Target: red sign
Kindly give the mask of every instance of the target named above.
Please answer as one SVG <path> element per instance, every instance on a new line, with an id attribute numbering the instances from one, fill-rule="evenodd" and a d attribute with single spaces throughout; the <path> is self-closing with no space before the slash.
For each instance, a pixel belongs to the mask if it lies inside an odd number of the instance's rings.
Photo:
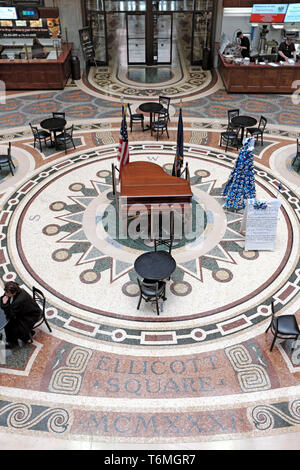
<path id="1" fill-rule="evenodd" d="M 252 13 L 251 15 L 250 22 L 253 23 L 283 23 L 285 17 L 285 13 L 273 13 L 275 14 L 269 13 L 260 14 L 258 13 Z"/>

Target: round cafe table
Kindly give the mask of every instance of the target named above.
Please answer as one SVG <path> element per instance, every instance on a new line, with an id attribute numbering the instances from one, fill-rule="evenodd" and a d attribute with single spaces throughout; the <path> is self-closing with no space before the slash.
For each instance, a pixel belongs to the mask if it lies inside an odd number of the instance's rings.
<path id="1" fill-rule="evenodd" d="M 163 105 L 159 104 L 161 103 L 153 102 L 147 102 L 140 105 L 139 108 L 142 112 L 149 113 L 150 115 L 150 122 L 149 129 L 151 129 L 152 125 L 152 115 L 158 113 L 163 109 Z"/>
<path id="2" fill-rule="evenodd" d="M 240 126 L 241 128 L 241 144 L 243 144 L 244 133 L 244 129 L 249 127 L 253 127 L 257 124 L 257 120 L 254 118 L 249 116 L 243 115 L 238 115 L 240 116 L 236 116 L 231 119 L 231 123 L 235 126 Z"/>
<path id="3" fill-rule="evenodd" d="M 143 278 L 153 281 L 157 281 L 169 278 L 176 268 L 176 261 L 168 252 L 160 250 L 161 251 L 155 251 L 147 252 L 139 256 L 136 260 L 134 264 L 135 271 Z"/>
<path id="4" fill-rule="evenodd" d="M 42 121 L 41 121 L 40 125 L 42 128 L 47 130 L 54 134 L 54 143 L 52 140 L 52 145 L 55 145 L 56 135 L 57 132 L 62 132 L 66 124 L 66 120 L 63 118 L 58 117 L 56 118 L 48 118 Z"/>

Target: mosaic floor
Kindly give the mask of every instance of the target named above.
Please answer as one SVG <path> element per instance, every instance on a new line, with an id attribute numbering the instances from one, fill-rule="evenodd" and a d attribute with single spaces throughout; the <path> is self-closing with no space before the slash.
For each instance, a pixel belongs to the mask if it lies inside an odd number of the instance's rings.
<path id="1" fill-rule="evenodd" d="M 28 291 L 34 285 L 45 293 L 51 333 L 43 326 L 38 329 L 33 344 L 8 351 L 1 344 L 0 387 L 0 432 L 2 448 L 68 448 L 97 449 L 156 448 L 163 449 L 244 448 L 299 447 L 300 415 L 300 343 L 293 352 L 290 341 L 278 340 L 271 354 L 272 334 L 264 334 L 270 320 L 270 303 L 273 298 L 278 313 L 294 313 L 300 323 L 299 204 L 299 176 L 292 169 L 291 162 L 296 150 L 295 138 L 300 120 L 300 111 L 287 96 L 226 95 L 217 73 L 213 73 L 202 91 L 193 90 L 183 98 L 184 157 L 189 166 L 195 206 L 200 207 L 201 229 L 194 240 L 186 239 L 172 249 L 178 266 L 167 284 L 167 299 L 158 318 L 153 304 L 143 303 L 137 311 L 138 289 L 133 263 L 139 254 L 152 249 L 151 240 L 120 240 L 105 226 L 102 215 L 113 205 L 111 165 L 116 159 L 120 125 L 120 102 L 86 78 L 64 91 L 10 94 L 0 113 L 0 151 L 5 152 L 8 140 L 13 143 L 12 153 L 16 171 L 13 177 L 2 170 L 1 193 L 0 273 L 2 281 L 17 280 Z M 278 198 L 281 202 L 275 252 L 244 251 L 245 238 L 241 228 L 242 214 L 225 211 L 221 193 L 236 160 L 237 152 L 219 147 L 219 135 L 226 125 L 227 108 L 236 106 L 256 117 L 262 113 L 270 118 L 263 145 L 255 147 L 256 186 L 258 199 Z M 157 141 L 137 126 L 130 136 L 130 161 L 144 160 L 157 163 L 170 173 L 176 148 L 177 114 L 180 97 L 180 93 L 172 98 L 170 136 Z M 36 122 L 56 110 L 65 110 L 68 121 L 75 124 L 75 149 L 64 153 L 50 148 L 34 149 L 27 123 Z M 146 95 L 132 95 L 136 109 Z"/>

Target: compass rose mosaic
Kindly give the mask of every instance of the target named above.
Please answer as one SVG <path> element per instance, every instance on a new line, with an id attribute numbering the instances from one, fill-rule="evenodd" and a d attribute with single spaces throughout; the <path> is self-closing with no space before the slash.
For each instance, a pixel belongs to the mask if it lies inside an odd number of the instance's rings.
<path id="1" fill-rule="evenodd" d="M 292 225 L 299 216 L 299 200 L 288 188 L 283 188 L 279 227 L 275 252 L 244 251 L 244 235 L 241 231 L 242 213 L 225 211 L 222 190 L 232 169 L 236 157 L 195 145 L 186 145 L 184 155 L 189 164 L 193 197 L 193 214 L 197 213 L 195 238 L 183 237 L 175 243 L 172 253 L 178 266 L 167 283 L 167 301 L 161 305 L 161 316 L 157 317 L 155 307 L 144 303 L 138 312 L 137 307 L 139 293 L 134 261 L 142 253 L 153 249 L 153 242 L 147 237 L 136 240 L 120 237 L 112 232 L 107 215 L 113 212 L 111 163 L 116 163 L 116 145 L 108 145 L 85 153 L 63 158 L 59 163 L 46 166 L 16 191 L 5 203 L 2 220 L 1 248 L 1 273 L 3 281 L 15 279 L 30 289 L 32 285 L 40 286 L 47 296 L 47 316 L 54 327 L 70 335 L 74 334 L 97 341 L 140 346 L 190 345 L 199 346 L 203 343 L 252 330 L 270 315 L 270 300 L 275 298 L 281 309 L 299 292 L 300 271 L 297 262 L 299 241 Z M 170 142 L 166 144 L 131 144 L 130 149 L 130 161 L 145 160 L 154 161 L 171 174 L 176 145 Z M 277 197 L 277 179 L 256 167 L 257 196 L 259 200 Z"/>

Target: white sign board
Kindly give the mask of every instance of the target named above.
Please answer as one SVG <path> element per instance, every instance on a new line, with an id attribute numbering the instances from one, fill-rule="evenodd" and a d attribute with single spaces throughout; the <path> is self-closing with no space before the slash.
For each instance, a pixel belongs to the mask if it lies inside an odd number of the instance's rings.
<path id="1" fill-rule="evenodd" d="M 245 218 L 246 216 L 245 225 L 246 225 L 245 232 L 245 251 L 254 250 L 268 250 L 273 251 L 275 250 L 276 234 L 277 230 L 278 214 L 281 204 L 279 200 L 274 198 L 267 202 L 267 207 L 264 209 L 257 209 L 254 207 L 253 200 L 248 200 L 247 203 Z"/>

